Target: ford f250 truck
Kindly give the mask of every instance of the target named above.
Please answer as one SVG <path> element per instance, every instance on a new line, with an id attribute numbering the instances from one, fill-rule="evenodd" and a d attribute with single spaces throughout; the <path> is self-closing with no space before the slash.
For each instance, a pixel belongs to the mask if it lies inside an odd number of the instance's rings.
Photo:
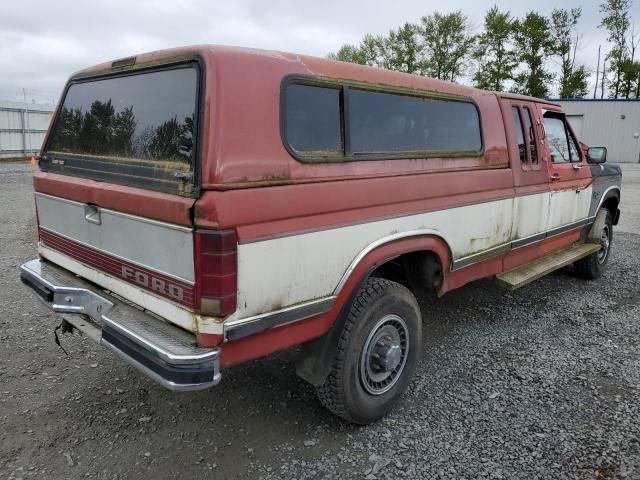
<path id="1" fill-rule="evenodd" d="M 587 280 L 597 278 L 606 266 L 619 213 L 621 171 L 618 166 L 606 164 L 606 148 L 590 148 L 585 155 L 560 106 L 535 98 L 480 90 L 429 78 L 295 54 L 216 46 L 199 46 L 144 54 L 99 65 L 71 76 L 44 141 L 34 178 L 39 240 L 37 258 L 21 266 L 21 279 L 45 304 L 68 322 L 165 387 L 182 392 L 218 385 L 226 368 L 300 344 L 297 374 L 315 386 L 322 404 L 348 421 L 366 425 L 385 414 L 408 386 L 421 351 L 422 317 L 430 314 L 421 297 L 442 295 L 479 278 L 494 277 L 507 288 L 517 288 L 565 265 Z"/>

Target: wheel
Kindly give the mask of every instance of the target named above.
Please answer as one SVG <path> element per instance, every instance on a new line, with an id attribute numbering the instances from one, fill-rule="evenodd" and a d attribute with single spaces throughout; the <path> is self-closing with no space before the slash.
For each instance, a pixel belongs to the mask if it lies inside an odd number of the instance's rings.
<path id="1" fill-rule="evenodd" d="M 379 278 L 370 278 L 359 291 L 351 306 L 341 334 L 331 370 L 324 384 L 315 389 L 322 404 L 332 412 L 346 420 L 358 424 L 368 424 L 385 415 L 408 387 L 421 350 L 421 318 L 419 306 L 413 294 L 405 287 L 393 281 Z"/>
<path id="2" fill-rule="evenodd" d="M 600 209 L 593 228 L 597 228 L 599 230 L 590 232 L 590 237 L 594 239 L 599 238 L 601 247 L 600 250 L 589 256 L 575 262 L 575 270 L 577 275 L 586 279 L 596 279 L 602 274 L 608 262 L 612 242 L 613 238 L 612 219 L 610 212 L 606 209 Z"/>

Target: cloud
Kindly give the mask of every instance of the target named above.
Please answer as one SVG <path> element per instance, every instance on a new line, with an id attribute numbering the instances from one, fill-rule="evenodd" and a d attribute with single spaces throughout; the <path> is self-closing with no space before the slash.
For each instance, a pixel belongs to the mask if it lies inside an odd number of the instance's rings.
<path id="1" fill-rule="evenodd" d="M 19 2 L 4 2 L 0 19 L 0 98 L 21 99 L 23 87 L 31 99 L 50 101 L 58 96 L 70 74 L 84 67 L 146 51 L 191 44 L 214 43 L 273 49 L 323 56 L 345 43 L 355 43 L 366 33 L 383 34 L 407 21 L 418 21 L 420 17 L 436 10 L 447 11 L 462 9 L 479 28 L 482 24 L 484 14 L 496 0 L 448 0 L 444 9 L 441 0 L 375 0 L 363 1 L 325 0 L 318 2 L 299 0 L 273 0 L 269 2 L 254 0 L 237 0 L 230 2 L 199 0 L 110 0 L 41 2 L 33 0 L 23 0 Z M 583 15 L 579 28 L 583 36 L 578 60 L 595 71 L 598 44 L 605 42 L 604 32 L 596 27 L 600 18 L 595 2 L 584 2 Z M 507 5 L 514 15 L 523 15 L 533 5 L 529 1 L 513 0 Z M 559 5 L 556 0 L 539 0 L 534 5 L 545 15 Z M 570 4 L 562 4 L 561 8 L 571 8 Z"/>

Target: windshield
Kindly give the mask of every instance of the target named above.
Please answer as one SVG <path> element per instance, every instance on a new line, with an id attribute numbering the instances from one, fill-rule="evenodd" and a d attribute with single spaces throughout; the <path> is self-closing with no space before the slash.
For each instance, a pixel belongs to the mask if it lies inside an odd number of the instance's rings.
<path id="1" fill-rule="evenodd" d="M 192 177 L 194 152 L 194 130 L 197 102 L 197 69 L 190 65 L 178 68 L 106 78 L 71 84 L 66 94 L 45 153 L 45 169 L 57 169 L 64 173 L 120 183 L 140 185 L 146 184 L 151 188 L 180 192 L 190 189 L 183 184 Z"/>

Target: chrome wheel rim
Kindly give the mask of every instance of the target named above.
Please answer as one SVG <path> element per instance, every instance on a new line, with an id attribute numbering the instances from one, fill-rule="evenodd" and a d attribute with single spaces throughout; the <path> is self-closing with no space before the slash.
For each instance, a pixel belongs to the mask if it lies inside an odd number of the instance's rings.
<path id="1" fill-rule="evenodd" d="M 607 258 L 610 247 L 610 229 L 609 225 L 605 225 L 601 232 L 601 236 L 600 243 L 601 247 L 597 254 L 598 262 L 599 264 L 603 264 Z"/>
<path id="2" fill-rule="evenodd" d="M 363 388 L 372 395 L 380 395 L 390 390 L 398 381 L 406 364 L 409 348 L 409 332 L 406 324 L 402 318 L 395 314 L 388 314 L 381 318 L 371 330 L 365 342 L 360 359 L 360 378 Z"/>

